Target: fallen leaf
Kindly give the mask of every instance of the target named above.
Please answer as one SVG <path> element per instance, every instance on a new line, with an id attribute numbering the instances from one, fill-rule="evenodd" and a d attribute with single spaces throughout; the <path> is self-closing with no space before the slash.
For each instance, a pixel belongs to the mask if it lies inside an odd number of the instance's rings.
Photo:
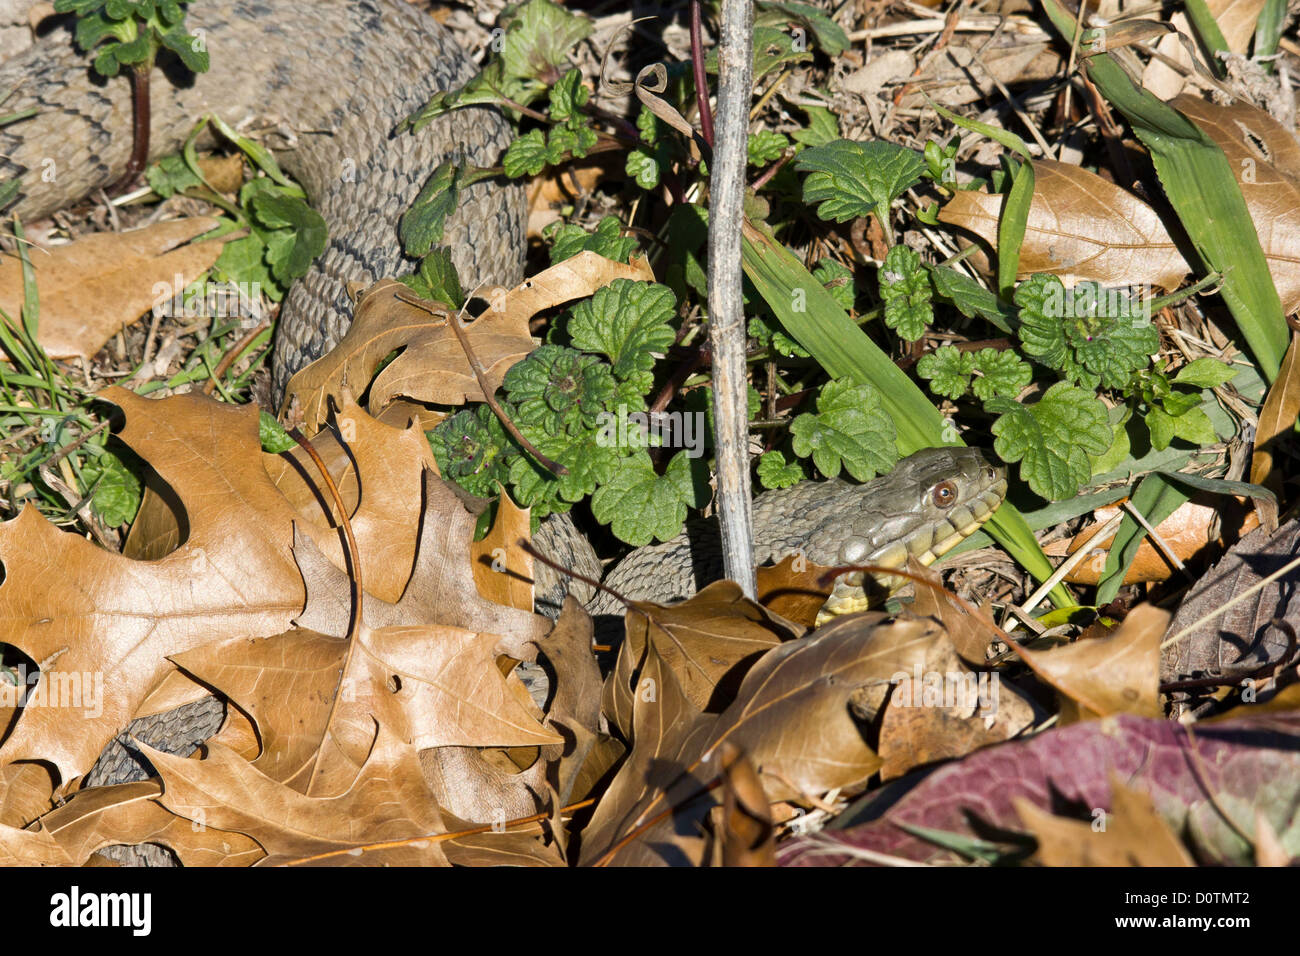
<path id="1" fill-rule="evenodd" d="M 1117 629 L 1106 637 L 1079 640 L 1071 644 L 1048 651 L 1031 651 L 1021 646 L 1015 650 L 1033 671 L 1061 695 L 1061 724 L 1124 713 L 1156 717 L 1163 713 L 1158 696 L 1160 645 L 1170 619 L 1169 613 L 1150 604 L 1143 604 L 1133 609 Z"/>
<path id="2" fill-rule="evenodd" d="M 427 303 L 433 314 L 402 299 L 416 299 L 410 289 L 394 280 L 384 279 L 369 288 L 357 303 L 354 320 L 346 335 L 332 351 L 294 375 L 287 387 L 283 409 L 297 396 L 307 428 L 313 429 L 326 419 L 329 401 L 341 402 L 346 394 L 361 395 L 369 386 L 369 407 L 380 410 L 397 397 L 446 406 L 485 400 L 455 332 L 450 328 L 445 304 Z M 466 339 L 494 391 L 510 367 L 535 349 L 528 320 L 544 309 L 587 296 L 617 278 L 641 280 L 654 278 L 643 261 L 631 266 L 609 260 L 591 252 L 582 252 L 535 275 L 493 301 L 490 308 L 463 328 Z M 371 382 L 380 363 L 397 348 L 404 351 Z"/>
<path id="3" fill-rule="evenodd" d="M 1161 652 L 1160 680 L 1167 682 L 1203 673 L 1239 679 L 1290 658 L 1294 654 L 1286 628 L 1274 624 L 1274 620 L 1295 621 L 1294 604 L 1300 570 L 1293 569 L 1220 613 L 1227 605 L 1288 564 L 1300 551 L 1300 521 L 1292 520 L 1271 534 L 1259 527 L 1236 543 L 1226 556 L 1199 580 L 1184 599 L 1169 627 L 1171 644 Z"/>
<path id="4" fill-rule="evenodd" d="M 1281 476 L 1274 472 L 1273 450 L 1291 437 L 1300 411 L 1300 332 L 1292 331 L 1291 341 L 1276 378 L 1269 389 L 1259 413 L 1251 462 L 1250 479 L 1252 483 L 1266 486 L 1277 492 L 1281 491 Z"/>
<path id="5" fill-rule="evenodd" d="M 111 336 L 155 307 L 165 307 L 211 267 L 221 253 L 225 238 L 191 242 L 196 236 L 216 228 L 217 221 L 206 216 L 162 222 L 127 232 L 90 234 L 63 245 L 31 248 L 30 260 L 35 274 L 40 307 L 39 341 L 52 358 L 91 358 Z M 0 262 L 0 306 L 9 316 L 18 317 L 24 300 L 21 262 L 12 255 Z"/>
<path id="6" fill-rule="evenodd" d="M 1113 286 L 1131 286 L 1136 277 L 1164 290 L 1176 289 L 1189 269 L 1154 209 L 1135 195 L 1083 168 L 1047 160 L 1034 160 L 1035 186 L 1019 260 L 1019 279 L 1035 273 L 1057 274 L 1068 287 L 1081 279 Z M 996 249 L 998 226 L 1005 197 L 983 191 L 961 190 L 938 212 L 940 221 L 974 232 Z"/>
<path id="7" fill-rule="evenodd" d="M 186 507 L 188 535 L 183 545 L 156 562 L 134 561 L 55 528 L 29 504 L 16 519 L 0 524 L 0 556 L 7 572 L 0 588 L 0 619 L 5 622 L 6 640 L 44 668 L 35 688 L 56 700 L 85 674 L 102 678 L 101 706 L 28 706 L 0 751 L 0 763 L 36 758 L 56 766 L 64 783 L 87 771 L 104 745 L 135 716 L 138 706 L 174 666 L 166 659 L 226 634 L 263 635 L 282 632 L 303 603 L 303 586 L 289 550 L 293 512 L 261 467 L 257 408 L 223 405 L 199 395 L 180 395 L 156 402 L 115 387 L 99 394 L 124 410 L 126 424 L 119 437 L 153 467 Z"/>
<path id="8" fill-rule="evenodd" d="M 1297 834 L 1294 806 L 1300 784 L 1300 752 L 1295 747 L 1300 715 L 1264 714 L 1221 723 L 1186 726 L 1173 721 L 1122 715 L 1046 731 L 1024 741 L 1015 741 L 988 748 L 935 770 L 906 790 L 883 793 L 890 805 L 873 806 L 874 794 L 841 815 L 838 829 L 788 841 L 777 849 L 780 865 L 846 866 L 871 864 L 859 851 L 932 864 L 962 864 L 967 858 L 926 838 L 930 831 L 963 842 L 1007 834 L 997 845 L 1010 857 L 1025 851 L 1011 836 L 1024 828 L 1014 804 L 1019 797 L 1046 811 L 1062 805 L 1109 812 L 1113 809 L 1111 780 L 1115 777 L 1145 791 L 1171 831 L 1183 835 L 1194 857 L 1203 864 L 1251 865 L 1255 853 L 1239 834 L 1253 832 L 1256 810 L 1263 812 L 1283 843 L 1290 846 Z"/>
<path id="9" fill-rule="evenodd" d="M 158 799 L 173 814 L 218 828 L 244 834 L 264 848 L 268 855 L 258 865 L 285 865 L 323 854 L 334 854 L 317 865 L 364 865 L 434 866 L 447 864 L 440 841 L 421 838 L 447 833 L 444 819 L 425 784 L 415 751 L 380 727 L 372 751 L 349 788 L 331 797 L 309 797 L 266 776 L 222 745 L 212 745 L 205 760 L 182 759 L 150 749 L 146 753 L 162 777 L 164 791 Z M 399 843 L 358 852 L 365 846 Z"/>
<path id="10" fill-rule="evenodd" d="M 45 815 L 40 822 L 41 831 L 49 833 L 77 865 L 84 865 L 96 851 L 108 846 L 153 843 L 168 847 L 176 854 L 183 866 L 249 866 L 266 855 L 260 846 L 247 836 L 206 826 L 199 826 L 164 809 L 156 800 L 163 789 L 157 780 L 82 790 L 67 804 Z"/>
<path id="11" fill-rule="evenodd" d="M 1195 866 L 1194 862 L 1167 823 L 1157 812 L 1150 795 L 1126 785 L 1112 774 L 1110 810 L 1088 823 L 1054 815 L 1024 797 L 1015 797 L 1014 806 L 1024 826 L 1038 841 L 1037 859 L 1046 866 Z"/>

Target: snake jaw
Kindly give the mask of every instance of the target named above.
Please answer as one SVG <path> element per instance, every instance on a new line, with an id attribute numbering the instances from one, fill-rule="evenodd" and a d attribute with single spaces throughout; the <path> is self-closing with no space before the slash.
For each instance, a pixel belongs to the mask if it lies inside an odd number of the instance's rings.
<path id="1" fill-rule="evenodd" d="M 949 509 L 928 521 L 922 520 L 915 529 L 901 539 L 895 539 L 873 554 L 867 555 L 857 563 L 900 569 L 905 566 L 909 557 L 915 557 L 922 565 L 929 566 L 981 527 L 996 510 L 1006 496 L 1007 482 L 1003 470 L 988 466 L 981 457 L 979 466 L 962 477 L 969 487 Z M 835 581 L 832 592 L 818 613 L 814 624 L 821 626 L 835 617 L 867 610 L 903 586 L 908 580 L 900 576 L 883 574 L 865 575 L 859 570 L 838 576 Z"/>

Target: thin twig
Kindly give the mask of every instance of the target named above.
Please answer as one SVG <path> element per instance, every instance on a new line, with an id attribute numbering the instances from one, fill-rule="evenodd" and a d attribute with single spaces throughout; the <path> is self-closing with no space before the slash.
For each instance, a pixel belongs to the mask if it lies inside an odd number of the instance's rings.
<path id="1" fill-rule="evenodd" d="M 238 341 L 223 357 L 211 374 L 203 389 L 204 394 L 211 394 L 218 381 L 234 363 L 249 345 L 264 331 L 270 327 L 270 321 L 264 320 Z"/>
<path id="2" fill-rule="evenodd" d="M 437 308 L 413 296 L 408 296 L 398 289 L 393 295 L 398 300 L 436 317 L 443 317 L 451 328 L 463 351 L 484 397 L 485 401 L 514 440 L 540 464 L 553 474 L 560 477 L 568 475 L 568 468 L 543 455 L 523 436 L 498 403 L 487 380 L 485 372 L 475 355 L 460 324 L 460 316 Z M 472 295 L 466 298 L 467 304 Z"/>

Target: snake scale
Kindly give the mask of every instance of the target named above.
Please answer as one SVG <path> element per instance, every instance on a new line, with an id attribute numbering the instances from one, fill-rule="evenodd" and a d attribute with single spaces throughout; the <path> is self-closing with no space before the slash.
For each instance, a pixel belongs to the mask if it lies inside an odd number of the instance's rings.
<path id="1" fill-rule="evenodd" d="M 398 241 L 397 222 L 438 164 L 448 160 L 492 166 L 508 141 L 509 127 L 497 113 L 481 107 L 452 111 L 414 136 L 395 128 L 435 92 L 466 80 L 474 69 L 452 36 L 427 15 L 399 0 L 273 0 L 202 0 L 188 7 L 191 30 L 201 31 L 211 56 L 211 72 L 197 76 L 178 74 L 152 83 L 152 159 L 176 152 L 199 118 L 212 111 L 231 124 L 260 120 L 279 161 L 302 185 L 330 228 L 329 246 L 304 279 L 294 284 L 281 309 L 273 362 L 274 393 L 280 395 L 291 374 L 338 343 L 352 317 L 346 285 L 411 271 Z M 908 552 L 929 560 L 975 529 L 1000 502 L 1006 482 L 977 452 L 938 448 L 907 459 L 891 476 L 858 487 L 844 482 L 811 483 L 761 495 L 754 503 L 759 562 L 797 550 L 816 564 L 903 562 Z M 126 167 L 131 145 L 131 109 L 127 81 L 95 78 L 67 28 L 56 28 L 29 50 L 0 66 L 0 90 L 15 90 L 4 111 L 37 108 L 34 118 L 0 128 L 0 179 L 20 178 L 23 193 L 16 210 L 25 220 L 44 216 L 117 180 Z M 466 190 L 444 236 L 466 288 L 481 282 L 512 285 L 522 277 L 525 213 L 522 188 L 489 180 Z M 678 540 L 633 551 L 606 579 L 628 598 L 663 600 L 685 597 L 722 572 L 715 527 L 697 521 Z M 170 752 L 187 754 L 219 728 L 225 707 L 213 696 L 170 712 L 138 719 L 105 750 L 83 783 L 94 786 L 140 779 L 149 771 L 127 734 Z M 601 565 L 570 521 L 548 521 L 537 536 L 538 547 L 571 568 L 599 577 Z M 860 577 L 839 582 L 830 603 L 851 611 L 864 586 Z M 539 574 L 539 609 L 555 609 L 564 591 L 554 575 Z M 574 588 L 595 616 L 618 613 L 614 598 Z"/>

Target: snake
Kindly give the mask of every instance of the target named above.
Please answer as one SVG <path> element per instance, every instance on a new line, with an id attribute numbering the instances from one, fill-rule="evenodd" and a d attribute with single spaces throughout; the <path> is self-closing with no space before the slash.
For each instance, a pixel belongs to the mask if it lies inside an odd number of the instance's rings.
<path id="1" fill-rule="evenodd" d="M 203 38 L 210 55 L 210 71 L 191 76 L 160 65 L 151 85 L 151 161 L 178 151 L 200 118 L 214 113 L 236 127 L 258 126 L 282 167 L 297 179 L 330 229 L 326 250 L 283 299 L 273 350 L 273 394 L 280 395 L 292 374 L 336 345 L 352 320 L 348 286 L 413 271 L 399 241 L 399 220 L 437 168 L 447 162 L 492 166 L 510 141 L 511 129 L 499 112 L 478 105 L 445 113 L 415 135 L 401 125 L 436 92 L 456 87 L 473 76 L 474 66 L 450 32 L 403 0 L 203 0 L 187 7 L 189 29 Z M 1005 475 L 974 448 L 946 447 L 923 450 L 901 461 L 890 473 L 863 484 L 807 481 L 754 498 L 755 561 L 760 564 L 798 553 L 815 565 L 903 567 L 909 556 L 928 564 L 977 529 L 995 510 L 1006 492 Z M 46 216 L 120 179 L 131 152 L 131 99 L 126 79 L 97 77 L 64 24 L 0 67 L 0 92 L 12 90 L 4 112 L 35 109 L 32 118 L 0 127 L 0 179 L 21 181 L 16 213 L 25 220 Z M 716 519 L 699 519 L 673 540 L 636 549 L 605 574 L 605 591 L 541 566 L 537 576 L 537 611 L 554 616 L 569 592 L 598 620 L 621 619 L 622 600 L 681 601 L 723 574 Z M 442 236 L 466 289 L 482 283 L 511 286 L 523 277 L 526 214 L 522 187 L 488 179 L 464 190 Z M 82 781 L 83 788 L 140 780 L 152 771 L 133 740 L 187 756 L 222 725 L 225 706 L 211 696 L 168 712 L 135 719 L 103 752 Z M 567 516 L 554 516 L 534 536 L 538 549 L 589 580 L 604 571 L 591 545 Z M 864 607 L 902 581 L 851 570 L 837 578 L 821 614 L 848 613 Z M 142 862 L 169 862 L 164 855 L 144 853 Z"/>

